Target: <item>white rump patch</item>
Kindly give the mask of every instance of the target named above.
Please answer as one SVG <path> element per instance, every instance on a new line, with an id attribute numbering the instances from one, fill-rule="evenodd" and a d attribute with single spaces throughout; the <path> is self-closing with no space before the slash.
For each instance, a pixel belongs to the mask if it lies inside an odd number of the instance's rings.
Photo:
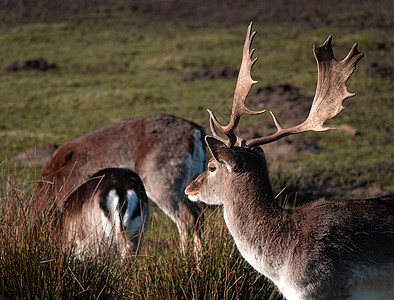
<path id="1" fill-rule="evenodd" d="M 131 217 L 140 204 L 139 198 L 137 194 L 134 190 L 128 190 L 127 193 L 127 208 L 125 213 L 123 216 L 123 226 L 125 227 L 128 238 L 130 238 L 137 234 L 139 228 L 141 224 L 141 216 L 140 214 L 132 220 Z"/>
<path id="2" fill-rule="evenodd" d="M 117 207 L 119 202 L 119 197 L 115 189 L 111 189 L 108 194 L 106 198 L 107 200 L 107 207 L 110 213 L 109 217 L 104 216 L 103 214 L 102 219 L 103 230 L 106 236 L 109 237 L 113 234 L 113 225 L 116 229 L 116 227 L 120 228 L 120 220 L 119 215 L 117 211 Z"/>
<path id="3" fill-rule="evenodd" d="M 117 209 L 117 208 L 119 201 L 119 197 L 117 194 L 115 189 L 113 189 L 109 191 L 107 198 L 107 206 L 110 212 L 112 218 L 114 216 Z"/>
<path id="4" fill-rule="evenodd" d="M 108 237 L 112 237 L 114 233 L 115 229 L 121 230 L 120 229 L 120 218 L 118 210 L 119 199 L 119 195 L 117 194 L 115 189 L 111 189 L 113 190 L 110 190 L 107 196 L 107 207 L 109 211 L 109 215 L 108 217 L 103 214 L 102 217 L 102 222 L 104 234 Z"/>

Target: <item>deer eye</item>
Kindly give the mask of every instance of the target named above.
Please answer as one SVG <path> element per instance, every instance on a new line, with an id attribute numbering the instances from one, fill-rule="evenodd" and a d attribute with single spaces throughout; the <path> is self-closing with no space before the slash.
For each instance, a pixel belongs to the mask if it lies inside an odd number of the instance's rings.
<path id="1" fill-rule="evenodd" d="M 216 170 L 216 166 L 212 165 L 209 165 L 208 168 L 210 172 L 215 172 Z"/>

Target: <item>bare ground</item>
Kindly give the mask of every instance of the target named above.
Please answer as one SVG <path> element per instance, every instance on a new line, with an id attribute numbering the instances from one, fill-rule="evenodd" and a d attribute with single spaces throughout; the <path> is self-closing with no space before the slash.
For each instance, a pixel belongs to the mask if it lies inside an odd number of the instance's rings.
<path id="1" fill-rule="evenodd" d="M 394 20 L 389 12 L 393 11 L 394 5 L 392 1 L 388 0 L 375 1 L 371 0 L 333 0 L 329 1 L 309 0 L 278 0 L 274 1 L 266 0 L 251 0 L 247 1 L 239 0 L 202 0 L 198 1 L 190 0 L 133 0 L 129 1 L 121 0 L 26 0 L 22 1 L 6 0 L 0 0 L 0 9 L 4 12 L 18 12 L 19 16 L 18 22 L 27 22 L 40 20 L 45 21 L 53 21 L 84 16 L 89 11 L 106 11 L 107 17 L 111 17 L 111 10 L 117 9 L 137 11 L 148 16 L 151 22 L 172 21 L 186 21 L 192 26 L 211 24 L 212 26 L 238 24 L 247 24 L 252 20 L 262 24 L 280 24 L 287 25 L 296 24 L 308 26 L 356 26 L 360 28 L 367 28 L 371 26 L 381 28 L 392 28 Z M 4 22 L 11 21 L 6 15 Z"/>

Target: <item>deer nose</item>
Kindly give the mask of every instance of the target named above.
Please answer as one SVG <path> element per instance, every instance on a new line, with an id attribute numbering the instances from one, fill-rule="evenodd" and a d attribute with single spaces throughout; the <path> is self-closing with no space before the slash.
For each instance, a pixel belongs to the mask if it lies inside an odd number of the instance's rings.
<path id="1" fill-rule="evenodd" d="M 187 186 L 185 190 L 185 194 L 188 196 L 189 200 L 194 201 L 199 201 L 198 196 L 198 192 L 193 186 L 193 182 Z"/>

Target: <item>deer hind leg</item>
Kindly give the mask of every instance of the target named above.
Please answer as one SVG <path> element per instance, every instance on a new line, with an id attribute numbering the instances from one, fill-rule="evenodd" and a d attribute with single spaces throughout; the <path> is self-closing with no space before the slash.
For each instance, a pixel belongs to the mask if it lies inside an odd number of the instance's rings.
<path id="1" fill-rule="evenodd" d="M 132 189 L 127 190 L 126 196 L 127 208 L 122 217 L 122 224 L 124 228 L 127 240 L 131 242 L 131 246 L 134 252 L 138 254 L 141 247 L 141 243 L 143 239 L 146 228 L 148 217 L 148 211 L 147 198 L 144 193 L 139 193 L 139 196 L 136 191 Z"/>
<path id="2" fill-rule="evenodd" d="M 202 130 L 196 130 L 194 133 L 194 144 L 193 151 L 190 153 L 188 161 L 186 165 L 186 179 L 183 184 L 180 191 L 183 202 L 189 207 L 191 214 L 191 220 L 193 232 L 194 247 L 194 251 L 197 261 L 199 261 L 200 256 L 202 248 L 201 239 L 203 228 L 204 217 L 203 214 L 203 204 L 198 203 L 190 201 L 184 192 L 188 184 L 203 172 L 204 172 L 206 163 L 205 143 L 204 142 L 205 132 Z"/>
<path id="3" fill-rule="evenodd" d="M 185 197 L 171 190 L 165 188 L 161 189 L 156 188 L 156 189 L 148 193 L 148 197 L 157 204 L 160 209 L 176 223 L 179 232 L 181 249 L 184 254 L 189 240 L 192 235 L 195 243 L 195 249 L 201 249 L 201 233 L 203 229 L 203 217 L 201 208 L 188 200 L 183 198 Z"/>
<path id="4" fill-rule="evenodd" d="M 151 161 L 160 160 L 160 168 L 155 167 L 153 173 L 149 164 L 138 166 L 137 172 L 141 174 L 149 198 L 158 205 L 160 209 L 170 217 L 176 224 L 179 231 L 181 248 L 185 252 L 188 239 L 192 233 L 195 244 L 195 251 L 201 248 L 201 233 L 203 229 L 203 223 L 202 208 L 201 204 L 193 203 L 185 196 L 184 191 L 188 183 L 205 170 L 205 147 L 203 141 L 203 132 L 197 129 L 194 134 L 194 149 L 188 149 L 184 148 L 178 149 L 178 157 L 156 157 L 156 154 L 152 156 Z"/>

